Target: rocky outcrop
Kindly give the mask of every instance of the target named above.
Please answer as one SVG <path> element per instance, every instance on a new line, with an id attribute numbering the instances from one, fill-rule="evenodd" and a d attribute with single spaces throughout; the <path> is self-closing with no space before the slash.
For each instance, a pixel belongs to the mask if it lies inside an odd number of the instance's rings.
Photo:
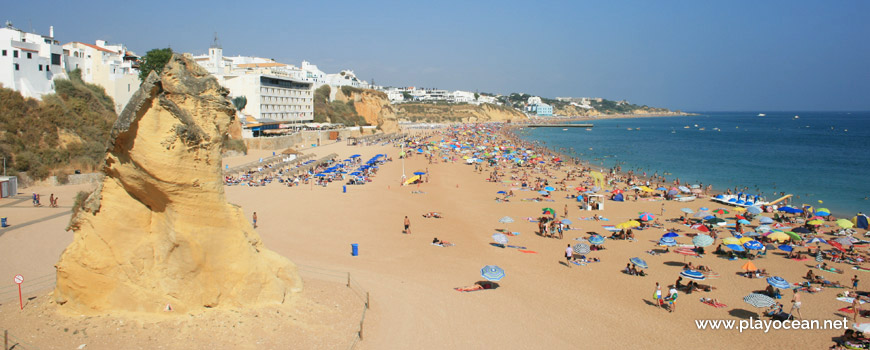
<path id="1" fill-rule="evenodd" d="M 303 285 L 292 262 L 265 247 L 239 207 L 229 204 L 225 197 L 220 170 L 222 146 L 235 113 L 224 89 L 202 68 L 187 58 L 175 54 L 159 76 L 153 72 L 141 86 L 117 120 L 111 132 L 112 140 L 104 165 L 105 179 L 74 213 L 68 229 L 74 231 L 74 240 L 62 254 L 57 266 L 57 285 L 52 296 L 62 309 L 81 314 L 101 314 L 119 312 L 160 312 L 169 304 L 176 311 L 186 312 L 218 307 L 233 308 L 286 303 Z"/>
<path id="2" fill-rule="evenodd" d="M 501 121 L 520 121 L 528 119 L 524 114 L 512 108 L 505 107 L 488 104 L 475 105 L 467 104 L 444 104 L 404 103 L 393 106 L 397 109 L 396 115 L 399 120 L 403 120 L 414 122 L 446 123 L 453 122 L 478 122 Z"/>
<path id="3" fill-rule="evenodd" d="M 352 101 L 355 110 L 358 115 L 364 118 L 369 125 L 378 126 L 384 133 L 389 133 L 398 131 L 398 124 L 394 107 L 390 103 L 386 95 L 382 92 L 366 89 L 354 89 L 350 91 L 350 95 L 346 95 L 343 91 L 338 91 L 335 96 L 336 100 L 345 102 Z"/>
<path id="4" fill-rule="evenodd" d="M 561 116 L 567 116 L 571 117 L 578 116 L 596 116 L 601 114 L 597 110 L 593 109 L 589 109 L 581 108 L 571 105 L 567 105 L 562 107 L 554 106 L 554 114 Z"/>

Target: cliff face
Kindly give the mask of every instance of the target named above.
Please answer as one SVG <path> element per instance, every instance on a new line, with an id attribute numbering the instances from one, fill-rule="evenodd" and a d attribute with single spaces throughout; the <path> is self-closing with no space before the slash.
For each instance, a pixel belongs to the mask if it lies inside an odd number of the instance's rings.
<path id="1" fill-rule="evenodd" d="M 579 108 L 571 105 L 567 105 L 563 107 L 554 106 L 554 114 L 562 116 L 596 116 L 601 113 L 594 109 Z"/>
<path id="2" fill-rule="evenodd" d="M 226 92 L 206 71 L 190 60 L 175 54 L 159 77 L 153 72 L 141 86 L 116 122 L 111 132 L 112 142 L 104 164 L 105 179 L 74 214 L 69 227 L 74 233 L 74 240 L 62 254 L 57 265 L 57 284 L 53 297 L 63 310 L 88 314 L 118 312 L 161 312 L 168 303 L 177 311 L 184 312 L 216 307 L 238 307 L 284 303 L 303 287 L 294 264 L 287 259 L 265 248 L 239 207 L 229 204 L 225 198 L 220 169 L 222 145 L 234 113 Z"/>
<path id="3" fill-rule="evenodd" d="M 434 104 L 412 103 L 404 103 L 393 106 L 398 109 L 396 114 L 398 119 L 414 122 L 430 122 L 434 123 L 461 122 L 515 121 L 527 120 L 527 116 L 514 109 L 488 104 L 483 104 L 478 106 L 467 104 Z"/>
<path id="4" fill-rule="evenodd" d="M 372 90 L 366 90 L 361 89 L 350 92 L 350 96 L 346 95 L 343 90 L 336 93 L 336 100 L 345 102 L 352 101 L 355 110 L 358 115 L 364 118 L 369 125 L 377 126 L 386 133 L 394 132 L 398 130 L 398 125 L 395 110 L 384 93 Z"/>

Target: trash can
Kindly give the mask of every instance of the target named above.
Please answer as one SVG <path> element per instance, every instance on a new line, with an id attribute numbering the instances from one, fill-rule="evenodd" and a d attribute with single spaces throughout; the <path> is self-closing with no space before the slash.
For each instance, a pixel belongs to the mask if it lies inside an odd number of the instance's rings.
<path id="1" fill-rule="evenodd" d="M 343 185 L 343 193 L 346 193 L 346 185 Z"/>
<path id="2" fill-rule="evenodd" d="M 7 220 L 7 218 L 6 217 L 2 217 L 1 219 L 0 217 L 0 227 L 8 227 Z"/>
<path id="3" fill-rule="evenodd" d="M 351 244 L 352 250 L 352 256 L 358 256 L 358 244 Z"/>
<path id="4" fill-rule="evenodd" d="M 273 156 L 277 155 L 275 154 L 277 153 L 273 151 L 272 154 L 273 152 Z"/>

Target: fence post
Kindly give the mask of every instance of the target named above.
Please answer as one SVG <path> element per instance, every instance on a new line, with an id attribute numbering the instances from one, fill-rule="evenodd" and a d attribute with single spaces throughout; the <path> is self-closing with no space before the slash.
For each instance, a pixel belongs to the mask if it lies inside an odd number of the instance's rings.
<path id="1" fill-rule="evenodd" d="M 8 350 L 8 330 L 4 330 L 4 350 Z"/>
<path id="2" fill-rule="evenodd" d="M 369 292 L 366 292 L 366 302 L 365 304 L 367 309 L 371 308 L 370 307 L 370 296 Z"/>
<path id="3" fill-rule="evenodd" d="M 348 272 L 347 277 L 347 287 L 350 287 L 351 285 L 351 281 L 350 272 Z"/>
<path id="4" fill-rule="evenodd" d="M 364 321 L 362 320 L 361 319 L 360 325 L 360 329 L 358 335 L 360 340 L 363 340 L 363 325 Z"/>

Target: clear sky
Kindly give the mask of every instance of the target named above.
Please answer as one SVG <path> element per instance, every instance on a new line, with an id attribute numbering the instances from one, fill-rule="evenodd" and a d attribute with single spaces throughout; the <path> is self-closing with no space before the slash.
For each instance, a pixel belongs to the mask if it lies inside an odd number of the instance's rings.
<path id="1" fill-rule="evenodd" d="M 123 43 L 138 54 L 170 45 L 174 51 L 204 54 L 217 31 L 225 54 L 262 56 L 297 65 L 307 59 L 329 74 L 350 68 L 362 79 L 389 86 L 417 86 L 499 93 L 521 92 L 548 97 L 584 96 L 626 99 L 634 103 L 693 111 L 733 110 L 762 111 L 785 110 L 870 110 L 870 0 L 811 1 L 517 1 L 249 1 L 139 1 L 135 2 L 91 0 L 87 1 L 10 1 L 4 5 L 2 15 L 18 28 L 48 34 L 48 27 L 53 24 L 57 40 L 89 42 L 99 39 Z"/>

